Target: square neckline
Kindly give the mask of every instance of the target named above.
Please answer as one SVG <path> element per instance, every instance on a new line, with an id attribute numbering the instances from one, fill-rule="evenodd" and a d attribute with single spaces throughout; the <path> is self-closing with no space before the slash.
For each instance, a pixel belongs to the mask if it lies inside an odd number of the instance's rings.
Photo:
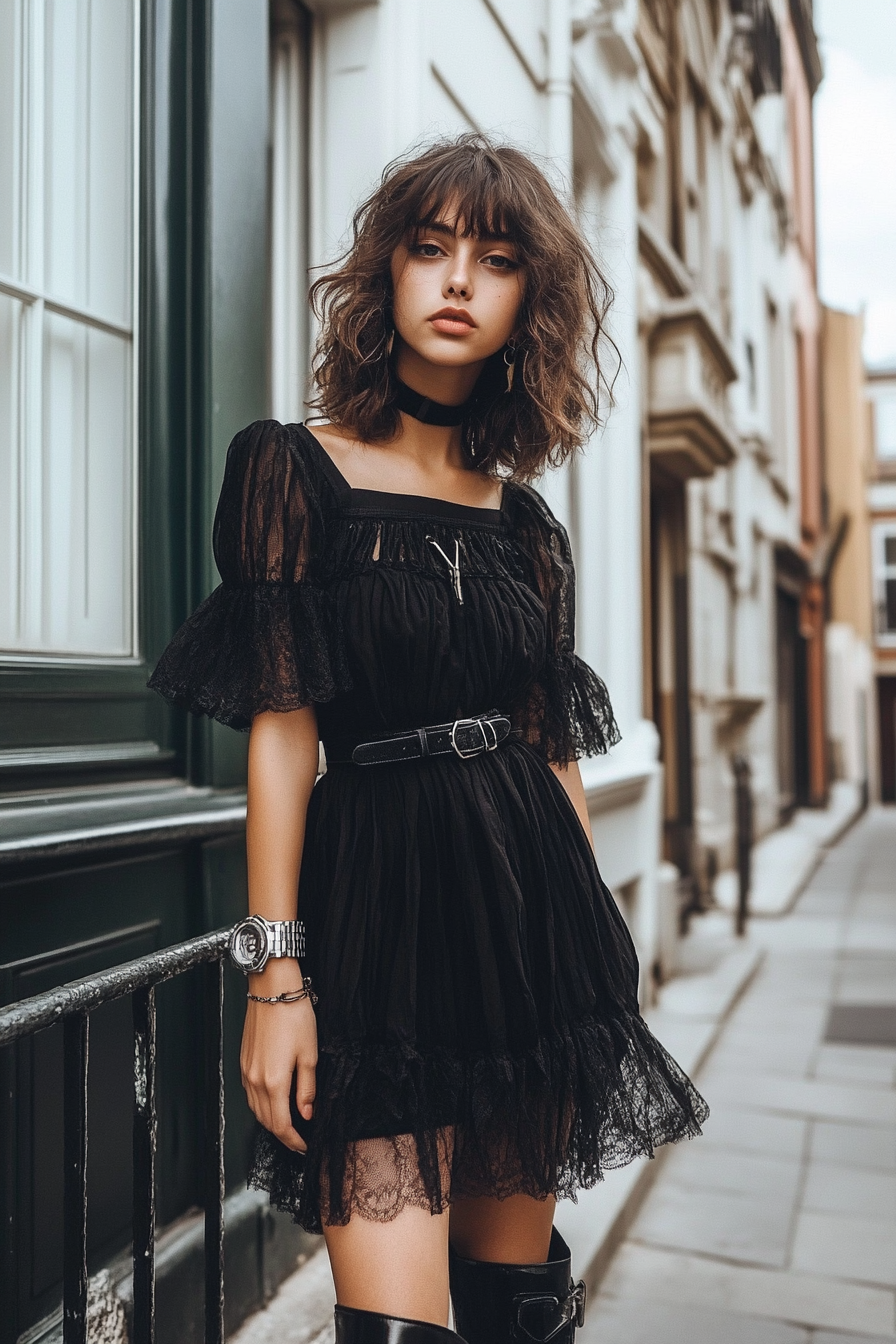
<path id="1" fill-rule="evenodd" d="M 351 486 L 323 444 L 303 421 L 297 424 L 319 455 L 323 469 L 343 502 L 342 507 L 344 512 L 370 514 L 371 512 L 444 516 L 450 519 L 468 519 L 487 526 L 505 526 L 507 499 L 507 480 L 502 480 L 501 504 L 496 508 L 469 505 L 436 497 Z M 379 500 L 392 502 L 384 508 L 378 504 Z"/>

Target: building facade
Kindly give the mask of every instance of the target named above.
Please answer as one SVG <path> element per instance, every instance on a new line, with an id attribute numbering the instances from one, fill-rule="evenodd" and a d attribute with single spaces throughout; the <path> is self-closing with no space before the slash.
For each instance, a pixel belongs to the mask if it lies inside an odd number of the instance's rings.
<path id="1" fill-rule="evenodd" d="M 896 802 L 896 369 L 879 369 L 868 372 L 866 382 L 868 425 L 872 449 L 868 488 L 868 507 L 870 522 L 870 546 L 873 589 L 874 672 L 876 685 L 878 778 L 881 801 Z"/>
<path id="2" fill-rule="evenodd" d="M 633 109 L 637 184 L 639 357 L 644 445 L 645 545 L 649 599 L 645 635 L 645 705 L 658 727 L 664 768 L 664 839 L 666 855 L 688 879 L 696 900 L 707 899 L 716 870 L 733 864 L 735 840 L 732 755 L 745 755 L 751 763 L 759 834 L 777 826 L 796 805 L 824 801 L 823 600 L 812 568 L 822 537 L 818 302 L 815 281 L 811 100 L 821 74 L 809 8 L 796 4 L 668 4 L 653 0 L 634 12 L 631 49 L 638 57 L 639 76 Z"/>
<path id="3" fill-rule="evenodd" d="M 847 781 L 866 799 L 877 794 L 876 690 L 873 673 L 874 642 L 871 532 L 867 508 L 867 489 L 873 461 L 864 367 L 862 357 L 863 317 L 825 307 L 822 316 L 823 417 L 825 452 L 825 475 L 831 542 L 828 559 L 827 699 L 830 780 Z"/>
<path id="4" fill-rule="evenodd" d="M 4 7 L 0 35 L 0 622 L 0 984 L 5 1002 L 234 920 L 243 907 L 244 738 L 207 721 L 188 720 L 145 691 L 146 676 L 176 626 L 216 584 L 209 534 L 227 445 L 236 429 L 261 416 L 302 419 L 312 328 L 306 301 L 308 271 L 340 250 L 352 212 L 391 158 L 431 135 L 480 127 L 538 153 L 574 205 L 617 291 L 610 325 L 622 358 L 612 415 L 584 453 L 539 483 L 571 535 L 578 570 L 577 648 L 607 681 L 624 739 L 609 757 L 581 762 L 601 871 L 628 916 L 642 961 L 644 1001 L 674 965 L 680 874 L 698 895 L 733 855 L 732 751 L 751 757 L 761 830 L 825 791 L 816 554 L 822 534 L 810 102 L 819 74 L 810 11 L 802 0 L 373 0 L 256 0 L 18 3 Z M 60 1280 L 58 1127 L 59 1042 L 49 1033 L 2 1061 L 3 1226 L 16 1229 L 3 1245 L 0 1342 L 13 1341 L 56 1307 Z M 91 1048 L 92 1164 L 91 1265 L 112 1261 L 128 1238 L 127 1010 L 98 1023 Z M 189 1229 L 200 1145 L 191 1093 L 200 1035 L 194 991 L 186 981 L 160 992 L 160 1222 Z M 254 1268 L 231 1278 L 232 1319 L 262 1298 L 297 1245 L 256 1203 L 235 1194 L 229 1233 Z M 238 1082 L 239 984 L 229 983 L 228 1182 L 240 1191 L 251 1127 Z M 187 1308 L 171 1286 L 158 1338 L 182 1339 Z"/>

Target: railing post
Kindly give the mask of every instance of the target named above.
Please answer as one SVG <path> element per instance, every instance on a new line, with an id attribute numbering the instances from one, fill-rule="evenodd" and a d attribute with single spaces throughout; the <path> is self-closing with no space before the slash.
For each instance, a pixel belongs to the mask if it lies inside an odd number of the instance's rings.
<path id="1" fill-rule="evenodd" d="M 154 1344 L 155 1318 L 154 1275 L 155 1201 L 155 1163 L 157 1131 L 155 1091 L 156 1039 L 155 991 L 153 985 L 135 991 L 132 998 L 134 1038 L 133 1190 L 133 1344 Z"/>
<path id="2" fill-rule="evenodd" d="M 64 1019 L 63 1104 L 64 1137 L 63 1148 L 64 1174 L 63 1215 L 64 1237 L 63 1268 L 63 1344 L 86 1344 L 88 1283 L 87 1268 L 87 1138 L 89 1018 L 85 1011 Z"/>
<path id="3" fill-rule="evenodd" d="M 205 1168 L 204 1179 L 205 1233 L 205 1344 L 224 1344 L 224 1300 L 223 1296 L 224 1240 L 223 1204 L 225 1190 L 224 1173 L 223 986 L 224 982 L 223 961 L 218 960 L 203 967 L 203 1018 L 205 1073 Z"/>
<path id="4" fill-rule="evenodd" d="M 751 782 L 751 769 L 749 761 L 744 755 L 736 754 L 732 759 L 732 766 L 735 779 L 735 801 L 738 873 L 738 900 L 735 924 L 736 934 L 741 937 L 745 934 L 749 912 L 749 900 L 752 878 L 753 816 L 753 802 Z"/>

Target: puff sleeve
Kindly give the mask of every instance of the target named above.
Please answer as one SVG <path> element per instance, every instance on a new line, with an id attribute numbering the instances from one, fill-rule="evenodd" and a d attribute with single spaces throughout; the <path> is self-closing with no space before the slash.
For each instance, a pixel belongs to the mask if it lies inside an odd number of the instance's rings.
<path id="1" fill-rule="evenodd" d="M 512 713 L 515 728 L 552 763 L 563 766 L 584 756 L 604 753 L 621 739 L 605 682 L 575 653 L 575 569 L 568 533 L 537 490 L 528 485 L 515 483 L 516 508 L 515 532 L 531 566 L 532 582 L 548 613 L 546 658 L 540 672 Z"/>
<path id="2" fill-rule="evenodd" d="M 264 711 L 288 711 L 329 700 L 351 685 L 337 613 L 331 597 L 316 577 L 324 540 L 324 525 L 317 481 L 301 447 L 284 425 L 262 420 L 237 433 L 229 447 L 213 533 L 214 556 L 222 582 L 180 627 L 164 652 L 146 685 L 195 715 L 207 715 L 236 730 L 248 731 L 254 714 Z"/>

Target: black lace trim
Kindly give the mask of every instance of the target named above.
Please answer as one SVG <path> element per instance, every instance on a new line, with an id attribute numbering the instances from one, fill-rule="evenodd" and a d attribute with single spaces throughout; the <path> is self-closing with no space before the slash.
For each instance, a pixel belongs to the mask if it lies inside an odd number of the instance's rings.
<path id="1" fill-rule="evenodd" d="M 219 586 L 180 628 L 164 652 L 147 685 L 196 715 L 207 715 L 234 729 L 248 732 L 253 715 L 265 711 L 291 711 L 313 703 L 323 703 L 352 687 L 337 611 L 329 595 L 309 580 L 293 584 L 263 583 L 241 587 Z"/>
<path id="2" fill-rule="evenodd" d="M 599 1020 L 593 1017 L 554 1031 L 524 1055 L 470 1057 L 418 1053 L 412 1046 L 363 1044 L 338 1053 L 323 1051 L 319 1059 L 316 1116 L 307 1154 L 295 1154 L 260 1126 L 248 1185 L 268 1191 L 273 1203 L 309 1231 L 320 1232 L 324 1223 L 345 1224 L 353 1214 L 376 1221 L 390 1221 L 408 1204 L 439 1213 L 454 1199 L 479 1195 L 501 1198 L 517 1193 L 575 1199 L 577 1190 L 595 1185 L 610 1170 L 652 1153 L 661 1145 L 698 1135 L 709 1109 L 695 1087 L 635 1013 Z M 384 1118 L 391 1108 L 401 1119 L 391 1134 Z"/>
<path id="3" fill-rule="evenodd" d="M 513 532 L 532 565 L 532 581 L 549 613 L 548 657 L 538 678 L 512 716 L 524 737 L 552 763 L 564 766 L 584 756 L 604 753 L 621 740 L 606 685 L 596 672 L 575 653 L 575 618 L 576 577 L 569 535 L 537 490 L 520 483 L 512 483 L 508 498 Z"/>

